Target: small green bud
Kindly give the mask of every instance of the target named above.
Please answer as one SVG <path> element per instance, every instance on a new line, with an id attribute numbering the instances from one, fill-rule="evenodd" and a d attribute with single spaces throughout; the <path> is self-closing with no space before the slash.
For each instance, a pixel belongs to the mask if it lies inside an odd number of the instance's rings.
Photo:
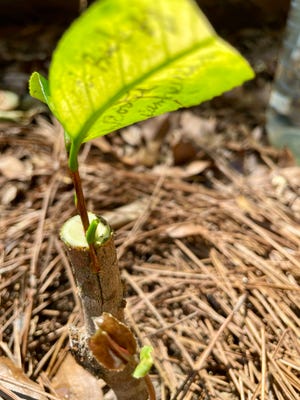
<path id="1" fill-rule="evenodd" d="M 99 224 L 100 220 L 97 218 L 93 220 L 92 221 L 89 226 L 86 233 L 86 239 L 88 244 L 94 244 L 96 241 L 97 240 L 96 235 L 97 228 Z"/>
<path id="2" fill-rule="evenodd" d="M 153 350 L 153 346 L 145 346 L 141 349 L 140 354 L 140 361 L 136 368 L 135 369 L 132 375 L 134 378 L 138 379 L 146 376 L 150 370 L 153 364 L 153 359 L 151 354 Z"/>

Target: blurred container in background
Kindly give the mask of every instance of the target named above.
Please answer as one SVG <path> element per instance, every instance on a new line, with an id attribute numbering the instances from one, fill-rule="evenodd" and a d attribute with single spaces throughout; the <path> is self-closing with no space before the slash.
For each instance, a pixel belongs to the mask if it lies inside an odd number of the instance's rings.
<path id="1" fill-rule="evenodd" d="M 294 155 L 298 164 L 300 164 L 300 0 L 292 0 L 283 44 L 283 48 L 278 61 L 277 70 L 270 98 L 269 106 L 267 112 L 267 118 L 266 127 L 270 143 L 276 147 L 288 147 Z"/>

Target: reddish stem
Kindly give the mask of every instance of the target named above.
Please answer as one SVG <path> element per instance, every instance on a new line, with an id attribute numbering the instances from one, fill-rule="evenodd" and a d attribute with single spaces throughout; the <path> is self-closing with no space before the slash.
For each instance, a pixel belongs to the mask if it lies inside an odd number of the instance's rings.
<path id="1" fill-rule="evenodd" d="M 76 195 L 76 206 L 81 219 L 83 226 L 85 234 L 89 226 L 89 221 L 88 216 L 85 199 L 83 192 L 80 175 L 78 170 L 74 171 L 70 170 L 70 172 L 74 187 Z M 99 273 L 100 269 L 99 261 L 97 257 L 95 248 L 93 244 L 89 244 L 89 248 L 91 259 L 92 265 L 92 269 L 94 273 Z"/>
<path id="2" fill-rule="evenodd" d="M 144 378 L 146 384 L 149 397 L 149 400 L 156 400 L 156 394 L 151 380 L 148 374 Z"/>
<path id="3" fill-rule="evenodd" d="M 81 218 L 84 229 L 85 233 L 86 232 L 89 226 L 89 222 L 84 195 L 83 193 L 80 175 L 78 170 L 74 171 L 69 170 L 71 171 L 70 172 L 74 187 L 76 195 L 76 206 L 78 211 Z"/>
<path id="4" fill-rule="evenodd" d="M 117 342 L 113 340 L 107 332 L 105 332 L 108 343 L 111 349 L 125 364 L 129 362 L 132 357 L 132 355 L 124 348 L 120 346 Z"/>

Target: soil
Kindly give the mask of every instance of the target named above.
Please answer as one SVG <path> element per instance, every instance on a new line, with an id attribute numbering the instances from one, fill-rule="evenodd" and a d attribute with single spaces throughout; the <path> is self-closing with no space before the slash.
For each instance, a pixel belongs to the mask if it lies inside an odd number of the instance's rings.
<path id="1" fill-rule="evenodd" d="M 107 218 L 114 228 L 120 266 L 127 293 L 126 319 L 137 337 L 140 345 L 151 344 L 154 348 L 155 363 L 151 374 L 159 399 L 298 399 L 300 395 L 300 301 L 299 222 L 300 214 L 299 185 L 300 171 L 288 150 L 277 150 L 268 145 L 264 127 L 266 108 L 282 35 L 279 29 L 248 28 L 224 32 L 223 36 L 241 51 L 256 71 L 256 79 L 199 107 L 180 111 L 144 122 L 86 144 L 81 154 L 81 173 L 89 209 Z M 19 105 L 6 113 L 0 124 L 0 175 L 1 323 L 0 350 L 51 398 L 67 398 L 55 384 L 55 377 L 69 352 L 68 329 L 70 324 L 80 325 L 82 318 L 74 281 L 59 235 L 61 224 L 74 213 L 72 184 L 67 172 L 62 130 L 46 109 L 28 96 L 26 86 L 30 71 L 37 70 L 46 75 L 53 47 L 65 26 L 31 24 L 18 29 L 10 24 L 0 29 L 1 69 L 0 87 L 18 94 Z M 112 398 L 108 388 L 101 382 L 104 398 Z M 0 396 L 5 379 L 0 375 Z M 16 385 L 12 392 L 21 392 Z"/>

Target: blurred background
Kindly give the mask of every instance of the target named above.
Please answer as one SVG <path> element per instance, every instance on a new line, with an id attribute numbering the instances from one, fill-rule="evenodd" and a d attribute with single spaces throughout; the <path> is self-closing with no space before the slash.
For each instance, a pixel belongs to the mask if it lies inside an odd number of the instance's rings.
<path id="1" fill-rule="evenodd" d="M 46 75 L 52 51 L 62 33 L 67 27 L 91 1 L 81 0 L 71 0 L 67 1 L 53 0 L 44 1 L 36 0 L 0 0 L 0 85 L 2 89 L 10 89 L 20 94 L 27 90 L 27 79 L 31 71 L 38 70 Z M 261 31 L 260 36 L 264 36 L 267 29 L 275 33 L 275 41 L 279 39 L 285 25 L 290 2 L 289 0 L 252 0 L 248 1 L 238 0 L 198 0 L 199 5 L 219 34 L 239 47 L 240 37 L 236 41 L 235 33 L 240 30 L 255 29 Z"/>
<path id="2" fill-rule="evenodd" d="M 281 25 L 285 21 L 288 8 L 291 0 L 250 0 L 246 1 L 242 0 L 196 0 L 211 21 L 216 27 L 231 28 L 254 26 L 265 26 L 265 24 Z M 0 0 L 1 7 L 0 18 L 1 24 L 5 24 L 14 22 L 21 23 L 27 23 L 31 21 L 39 22 L 42 21 L 50 23 L 56 22 L 60 20 L 67 22 L 74 18 L 80 10 L 92 1 L 72 0 L 67 1 L 53 0 L 44 1 L 36 0 L 30 0 L 26 1 L 20 0 Z"/>

